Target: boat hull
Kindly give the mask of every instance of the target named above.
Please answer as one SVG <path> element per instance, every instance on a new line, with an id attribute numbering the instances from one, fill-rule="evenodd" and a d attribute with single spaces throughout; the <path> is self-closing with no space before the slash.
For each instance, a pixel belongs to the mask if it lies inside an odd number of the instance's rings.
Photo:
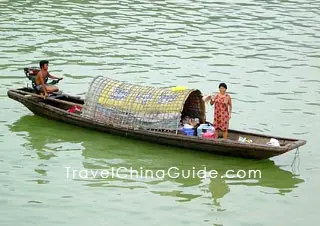
<path id="1" fill-rule="evenodd" d="M 219 139 L 211 140 L 197 137 L 193 137 L 177 134 L 167 133 L 145 130 L 138 130 L 102 123 L 85 118 L 77 114 L 70 113 L 64 109 L 52 105 L 48 102 L 54 102 L 54 100 L 41 100 L 41 98 L 22 94 L 17 90 L 9 90 L 7 95 L 11 98 L 23 104 L 33 113 L 47 118 L 99 131 L 126 137 L 150 142 L 169 146 L 173 146 L 182 148 L 208 152 L 216 154 L 223 155 L 245 158 L 258 159 L 265 159 L 282 154 L 305 144 L 307 141 L 290 139 L 288 138 L 275 137 L 273 138 L 284 139 L 290 142 L 286 145 L 278 147 L 256 144 L 246 144 L 230 140 Z M 238 132 L 242 134 L 260 136 L 265 139 L 269 139 L 269 136 L 255 134 L 238 131 L 234 131 L 230 130 L 231 134 Z"/>

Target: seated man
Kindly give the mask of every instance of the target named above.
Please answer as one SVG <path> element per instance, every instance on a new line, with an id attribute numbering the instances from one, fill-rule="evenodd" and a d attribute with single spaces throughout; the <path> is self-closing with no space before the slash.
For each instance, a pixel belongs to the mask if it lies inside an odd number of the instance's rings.
<path id="1" fill-rule="evenodd" d="M 54 86 L 51 85 L 51 86 L 46 83 L 47 82 L 47 78 L 57 79 L 61 80 L 64 78 L 60 78 L 50 75 L 48 71 L 48 63 L 50 63 L 46 60 L 42 60 L 41 62 L 40 60 L 40 70 L 37 74 L 35 80 L 35 82 L 37 86 L 37 90 L 40 92 L 44 93 L 45 96 L 48 96 L 48 93 L 56 92 L 59 91 L 58 87 Z"/>

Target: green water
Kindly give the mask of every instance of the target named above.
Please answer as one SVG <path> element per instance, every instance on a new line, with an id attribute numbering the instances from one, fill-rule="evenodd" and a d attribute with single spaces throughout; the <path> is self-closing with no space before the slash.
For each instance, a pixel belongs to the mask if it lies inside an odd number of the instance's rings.
<path id="1" fill-rule="evenodd" d="M 0 225 L 221 225 L 317 225 L 319 220 L 319 153 L 320 73 L 320 5 L 319 1 L 254 1 L 234 0 L 225 2 L 180 0 L 159 1 L 57 1 L 0 1 L 0 98 L 1 102 L 0 121 Z M 226 82 L 233 101 L 233 114 L 230 125 L 234 129 L 306 139 L 309 143 L 298 150 L 268 160 L 258 161 L 218 156 L 130 140 L 48 120 L 34 115 L 21 104 L 8 98 L 6 94 L 8 89 L 27 85 L 22 69 L 27 66 L 36 66 L 40 59 L 50 59 L 49 69 L 53 74 L 65 77 L 59 87 L 66 92 L 83 96 L 93 76 L 103 75 L 129 82 L 157 86 L 170 86 L 181 85 L 199 89 L 204 93 L 215 92 L 220 81 Z M 176 167 L 184 170 L 204 168 L 224 173 L 228 170 L 243 170 L 260 169 L 262 178 L 172 178 L 165 176 L 161 178 L 139 177 L 130 178 L 114 177 L 70 177 L 66 168 L 74 170 L 107 170 L 124 167 L 139 171 L 141 167 L 155 172 Z M 207 108 L 207 118 L 212 119 L 212 109 Z M 129 176 L 125 170 L 121 175 Z"/>

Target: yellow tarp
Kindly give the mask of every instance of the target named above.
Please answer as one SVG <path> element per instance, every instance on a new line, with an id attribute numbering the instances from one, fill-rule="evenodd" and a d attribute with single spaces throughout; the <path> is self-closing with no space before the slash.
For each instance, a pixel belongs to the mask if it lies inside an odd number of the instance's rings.
<path id="1" fill-rule="evenodd" d="M 141 112 L 152 113 L 156 112 L 159 113 L 180 112 L 181 108 L 186 96 L 191 91 L 186 89 L 174 91 L 170 88 L 156 88 L 144 87 L 121 82 L 108 81 L 110 82 L 106 83 L 100 95 L 99 96 L 98 103 L 109 108 L 115 108 L 119 110 L 129 110 L 137 112 Z"/>

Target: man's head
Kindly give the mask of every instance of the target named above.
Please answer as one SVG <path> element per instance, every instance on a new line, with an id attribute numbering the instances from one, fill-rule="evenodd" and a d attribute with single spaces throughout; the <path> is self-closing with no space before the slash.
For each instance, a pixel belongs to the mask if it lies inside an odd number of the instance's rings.
<path id="1" fill-rule="evenodd" d="M 40 67 L 40 69 L 48 69 L 48 67 L 49 61 L 45 60 L 41 60 L 39 63 Z"/>

